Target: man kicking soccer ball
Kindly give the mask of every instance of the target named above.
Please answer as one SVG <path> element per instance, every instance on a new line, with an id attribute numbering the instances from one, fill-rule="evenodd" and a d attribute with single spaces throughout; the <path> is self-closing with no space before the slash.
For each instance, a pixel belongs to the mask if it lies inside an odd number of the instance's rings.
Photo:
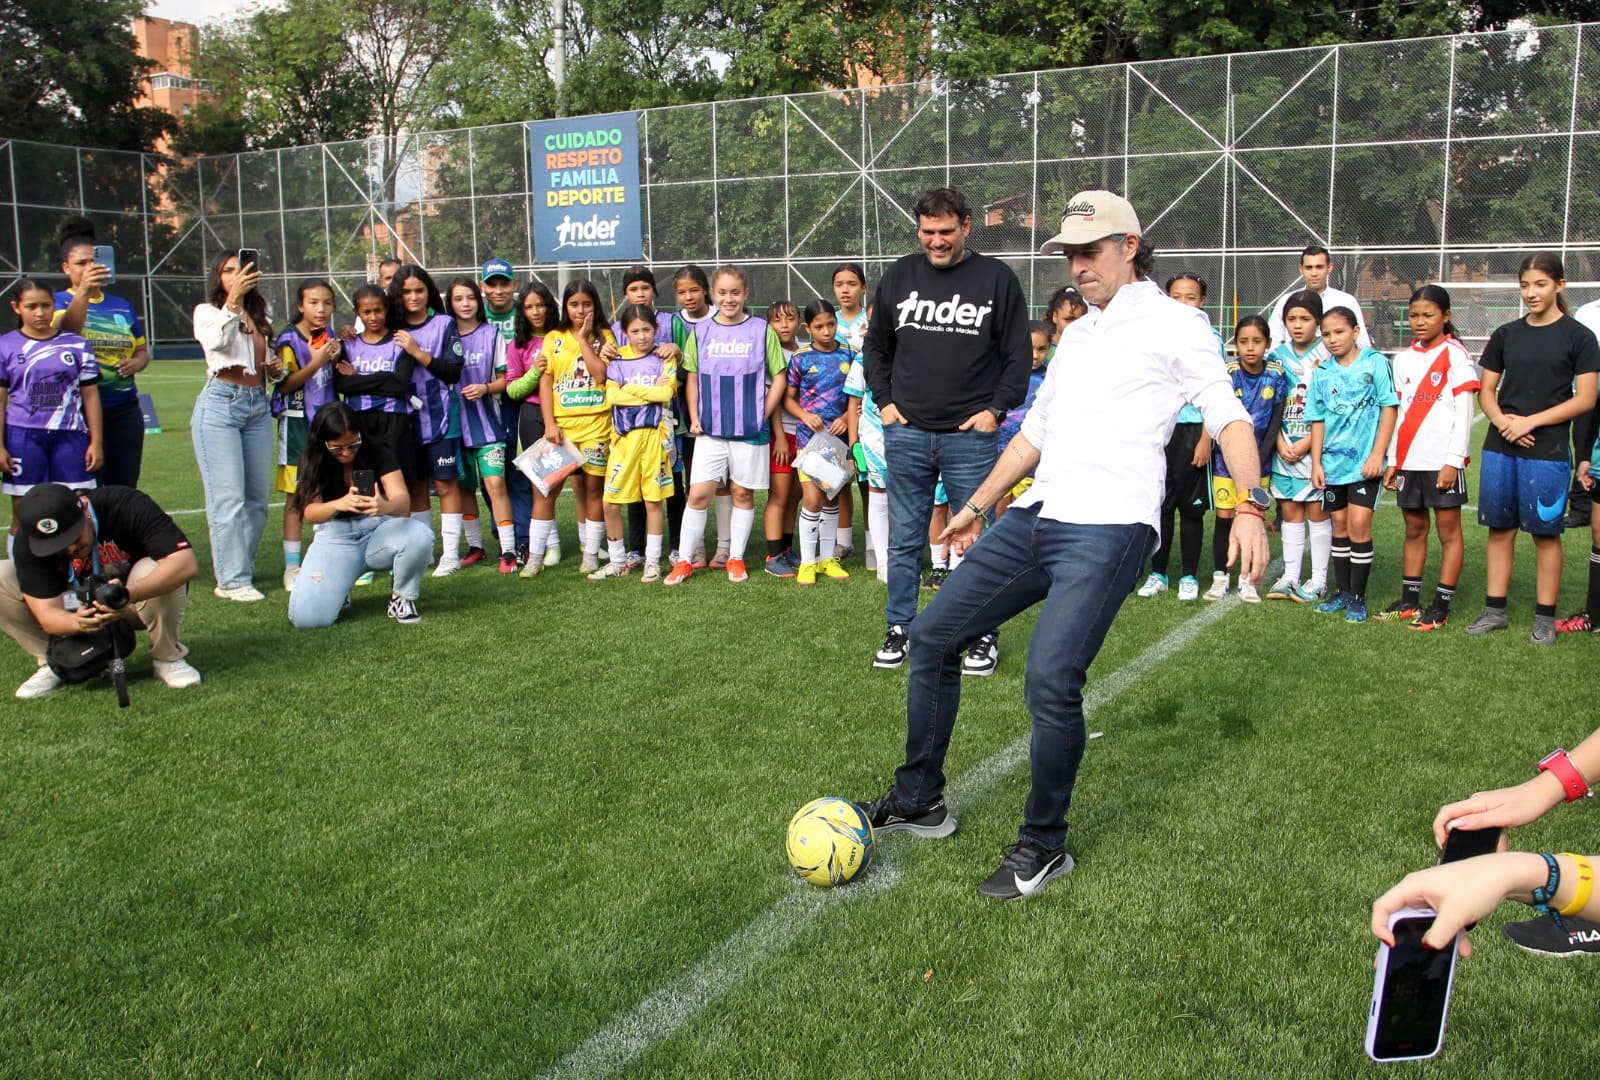
<path id="1" fill-rule="evenodd" d="M 1153 255 L 1132 205 L 1112 192 L 1086 190 L 1069 201 L 1060 232 L 1041 251 L 1069 258 L 1073 282 L 1093 308 L 1066 329 L 1027 419 L 980 488 L 952 517 L 943 539 L 970 552 L 911 626 L 906 756 L 888 793 L 862 806 L 878 833 L 902 831 L 923 837 L 949 837 L 957 827 L 945 804 L 943 764 L 960 703 L 961 655 L 979 636 L 1043 600 L 1027 657 L 1025 697 L 1032 716 L 1032 781 L 1018 840 L 979 891 L 1005 900 L 1031 895 L 1074 865 L 1064 848 L 1067 810 L 1086 741 L 1081 697 L 1087 670 L 1155 542 L 1168 439 L 1184 401 L 1198 407 L 1233 476 L 1262 476 L 1250 417 L 1235 395 L 1204 313 L 1169 299 L 1149 277 Z M 1262 516 L 1270 502 L 1264 490 L 1252 487 L 1239 508 L 1230 543 L 1230 567 L 1237 559 L 1242 579 L 1258 583 L 1270 558 Z M 980 540 L 983 519 L 995 503 L 1032 471 L 1036 482 Z"/>

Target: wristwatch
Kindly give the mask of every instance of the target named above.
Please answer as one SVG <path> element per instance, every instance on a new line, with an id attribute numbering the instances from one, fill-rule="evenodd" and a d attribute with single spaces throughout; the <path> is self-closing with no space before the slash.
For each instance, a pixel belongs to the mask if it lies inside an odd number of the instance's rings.
<path id="1" fill-rule="evenodd" d="M 1264 512 L 1270 508 L 1272 504 L 1271 497 L 1267 490 L 1259 486 L 1252 486 L 1244 491 L 1242 501 L 1251 505 Z"/>
<path id="2" fill-rule="evenodd" d="M 1008 410 L 991 407 L 987 409 L 997 424 L 1003 423 L 1007 415 Z"/>
<path id="3" fill-rule="evenodd" d="M 1571 760 L 1566 750 L 1559 748 L 1538 762 L 1535 773 L 1550 772 L 1563 784 L 1566 802 L 1593 796 L 1593 791 L 1589 783 Z"/>

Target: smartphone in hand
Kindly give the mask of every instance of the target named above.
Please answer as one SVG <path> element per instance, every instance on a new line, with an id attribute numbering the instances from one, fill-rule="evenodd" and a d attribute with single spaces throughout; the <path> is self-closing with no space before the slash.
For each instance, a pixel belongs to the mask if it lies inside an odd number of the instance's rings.
<path id="1" fill-rule="evenodd" d="M 106 267 L 108 274 L 106 284 L 114 284 L 116 280 L 116 274 L 115 251 L 114 247 L 107 245 L 94 245 L 92 249 L 91 259 L 95 263 Z"/>
<path id="2" fill-rule="evenodd" d="M 1447 831 L 1446 842 L 1440 853 L 1439 863 L 1442 864 L 1494 853 L 1498 850 L 1500 840 L 1504 833 L 1504 828 L 1497 828 L 1474 830 L 1452 828 Z"/>
<path id="3" fill-rule="evenodd" d="M 375 472 L 370 469 L 354 469 L 352 473 L 352 484 L 357 493 L 365 496 L 374 497 L 376 493 L 376 483 Z"/>
<path id="4" fill-rule="evenodd" d="M 260 253 L 258 249 L 248 248 L 241 248 L 238 253 L 238 261 L 240 269 L 244 270 L 247 266 L 253 266 L 254 270 L 259 273 L 261 269 L 260 264 Z"/>
<path id="5" fill-rule="evenodd" d="M 1432 926 L 1437 914 L 1431 909 L 1403 909 L 1391 915 L 1388 924 L 1396 942 L 1393 947 L 1380 944 L 1366 1039 L 1366 1051 L 1372 1059 L 1379 1062 L 1428 1059 L 1437 1056 L 1441 1049 L 1460 936 L 1443 949 L 1435 950 L 1423 946 L 1422 937 Z"/>

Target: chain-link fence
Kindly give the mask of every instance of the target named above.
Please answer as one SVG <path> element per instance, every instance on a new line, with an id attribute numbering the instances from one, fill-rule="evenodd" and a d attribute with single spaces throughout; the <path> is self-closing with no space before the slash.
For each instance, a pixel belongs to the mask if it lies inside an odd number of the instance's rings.
<path id="1" fill-rule="evenodd" d="M 926 83 L 644 110 L 640 119 L 645 250 L 664 282 L 679 263 L 739 262 L 751 272 L 754 302 L 827 295 L 833 265 L 860 259 L 870 271 L 915 247 L 911 204 L 925 187 L 959 186 L 974 207 L 972 246 L 1012 263 L 1037 306 L 1066 277 L 1063 261 L 1033 255 L 1077 189 L 1108 186 L 1130 196 L 1158 253 L 1157 276 L 1189 269 L 1209 281 L 1212 316 L 1220 324 L 1266 305 L 1296 281 L 1297 251 L 1313 241 L 1333 250 L 1336 283 L 1360 296 L 1381 348 L 1399 344 L 1407 294 L 1419 282 L 1510 281 L 1524 252 L 1544 248 L 1564 253 L 1574 282 L 1600 277 L 1600 88 L 1589 76 L 1600 64 L 1600 24 L 1028 73 L 960 87 Z M 527 129 L 516 124 L 187 160 L 0 141 L 0 270 L 57 275 L 56 233 L 65 217 L 85 212 L 117 250 L 119 291 L 140 307 L 156 342 L 185 343 L 209 262 L 222 247 L 260 247 L 271 307 L 281 318 L 294 280 L 325 275 L 345 297 L 391 252 L 448 277 L 499 256 L 554 283 L 554 267 L 533 263 Z M 1456 318 L 1471 337 L 1517 312 L 1515 291 L 1464 288 Z M 579 264 L 606 292 L 621 294 L 619 266 Z"/>

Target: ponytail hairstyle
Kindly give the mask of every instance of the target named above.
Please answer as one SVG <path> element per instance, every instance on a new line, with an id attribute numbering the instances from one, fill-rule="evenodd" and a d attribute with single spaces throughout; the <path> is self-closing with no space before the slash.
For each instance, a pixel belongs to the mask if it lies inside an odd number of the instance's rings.
<path id="1" fill-rule="evenodd" d="M 362 283 L 354 292 L 351 297 L 352 309 L 358 309 L 364 299 L 376 299 L 384 303 L 387 308 L 388 298 L 383 288 L 375 283 Z"/>
<path id="2" fill-rule="evenodd" d="M 1324 321 L 1328 318 L 1337 316 L 1345 321 L 1353 329 L 1359 327 L 1359 322 L 1355 313 L 1350 308 L 1343 306 L 1336 306 L 1327 310 L 1319 321 Z"/>
<path id="3" fill-rule="evenodd" d="M 1563 263 L 1559 256 L 1551 252 L 1538 252 L 1528 256 L 1519 264 L 1518 275 L 1519 282 L 1523 274 L 1533 270 L 1547 274 L 1559 282 L 1564 283 L 1566 277 Z M 1566 300 L 1563 288 L 1558 288 L 1556 295 L 1556 304 L 1563 315 L 1570 314 L 1570 309 Z"/>
<path id="4" fill-rule="evenodd" d="M 320 288 L 327 290 L 336 301 L 336 295 L 330 283 L 321 278 L 309 278 L 301 281 L 297 287 L 294 310 L 297 320 L 304 317 L 301 306 L 307 293 L 313 289 Z"/>
<path id="5" fill-rule="evenodd" d="M 526 347 L 535 335 L 545 335 L 554 327 L 559 317 L 558 305 L 550 290 L 541 282 L 533 280 L 523 287 L 515 297 L 514 340 L 519 347 Z M 545 305 L 546 313 L 543 327 L 534 327 L 525 313 L 525 304 L 529 295 L 539 295 Z"/>
<path id="6" fill-rule="evenodd" d="M 33 277 L 23 277 L 18 282 L 12 294 L 12 303 L 17 309 L 17 329 L 22 329 L 23 321 L 20 309 L 22 299 L 28 292 L 41 291 L 52 297 L 52 303 L 54 303 L 54 291 Z"/>
<path id="7" fill-rule="evenodd" d="M 710 288 L 710 282 L 705 270 L 696 264 L 689 263 L 678 270 L 673 277 L 674 284 L 684 280 L 692 280 L 702 288 L 709 300 Z"/>
<path id="8" fill-rule="evenodd" d="M 1169 294 L 1174 282 L 1186 280 L 1195 282 L 1199 288 L 1202 302 L 1209 298 L 1209 290 L 1206 281 L 1193 272 L 1184 271 L 1167 278 L 1163 286 L 1163 291 Z"/>
<path id="9" fill-rule="evenodd" d="M 864 269 L 858 262 L 843 262 L 834 267 L 830 276 L 830 284 L 841 273 L 847 272 L 856 276 L 864 291 L 866 286 L 866 278 Z"/>
<path id="10" fill-rule="evenodd" d="M 817 298 L 807 305 L 801 313 L 802 322 L 809 327 L 810 323 L 816 318 L 824 314 L 837 316 L 837 307 L 831 301 L 821 298 Z"/>
<path id="11" fill-rule="evenodd" d="M 1420 301 L 1425 301 L 1436 305 L 1446 318 L 1442 328 L 1446 337 L 1459 341 L 1459 332 L 1449 317 L 1451 310 L 1451 297 L 1447 290 L 1436 284 L 1426 284 L 1413 291 L 1408 300 L 1408 305 Z"/>
<path id="12" fill-rule="evenodd" d="M 740 282 L 748 297 L 751 287 L 748 275 L 742 268 L 732 264 L 726 264 L 717 268 L 712 275 L 713 282 L 727 276 L 733 277 Z"/>
<path id="13" fill-rule="evenodd" d="M 63 264 L 67 263 L 72 252 L 81 246 L 93 246 L 97 240 L 96 229 L 92 221 L 82 215 L 68 218 L 62 225 L 58 233 L 59 249 L 59 261 Z"/>
<path id="14" fill-rule="evenodd" d="M 390 328 L 397 331 L 408 327 L 402 296 L 403 285 L 409 280 L 415 278 L 423 282 L 426 289 L 428 308 L 436 313 L 446 313 L 447 309 L 436 285 L 426 270 L 416 264 L 404 264 L 395 273 L 388 287 L 387 296 Z"/>
<path id="15" fill-rule="evenodd" d="M 1320 325 L 1324 312 L 1321 297 L 1318 293 L 1308 290 L 1300 290 L 1290 295 L 1285 302 L 1282 315 L 1286 316 L 1291 309 L 1300 308 L 1310 313 L 1315 321 Z"/>
<path id="16" fill-rule="evenodd" d="M 1047 318 L 1053 318 L 1061 308 L 1067 307 L 1075 311 L 1075 318 L 1087 314 L 1088 307 L 1081 294 L 1077 288 L 1071 285 L 1061 285 L 1050 295 L 1045 309 Z"/>

